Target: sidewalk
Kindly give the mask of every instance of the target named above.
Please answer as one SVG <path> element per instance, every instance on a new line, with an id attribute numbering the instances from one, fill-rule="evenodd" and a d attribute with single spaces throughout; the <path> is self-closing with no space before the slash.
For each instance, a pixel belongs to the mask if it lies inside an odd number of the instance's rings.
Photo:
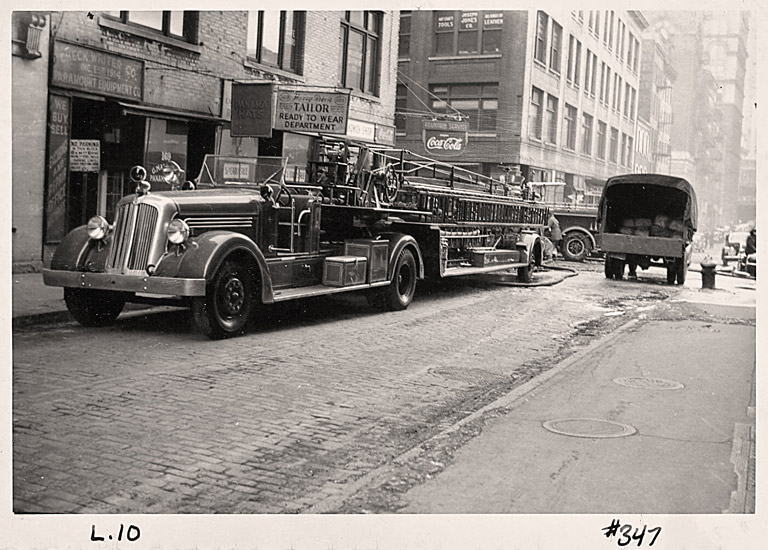
<path id="1" fill-rule="evenodd" d="M 42 273 L 12 273 L 11 278 L 12 308 L 13 328 L 39 323 L 50 323 L 66 321 L 72 319 L 66 307 L 63 297 L 63 288 L 44 286 Z"/>

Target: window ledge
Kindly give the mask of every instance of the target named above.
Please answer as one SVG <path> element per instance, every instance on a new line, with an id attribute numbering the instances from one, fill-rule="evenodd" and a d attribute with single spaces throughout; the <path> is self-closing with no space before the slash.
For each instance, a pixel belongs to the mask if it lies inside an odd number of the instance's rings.
<path id="1" fill-rule="evenodd" d="M 496 59 L 502 58 L 502 54 L 498 53 L 496 54 L 473 54 L 451 55 L 441 55 L 429 56 L 427 60 L 431 61 L 443 60 L 445 61 L 468 60 Z"/>
<path id="2" fill-rule="evenodd" d="M 497 133 L 478 133 L 468 132 L 468 136 L 476 138 L 495 138 L 497 137 Z"/>
<path id="3" fill-rule="evenodd" d="M 262 64 L 253 59 L 246 58 L 243 64 L 245 67 L 262 71 L 278 76 L 300 81 L 302 82 L 305 80 L 301 74 L 295 73 L 276 67 L 270 65 Z"/>
<path id="4" fill-rule="evenodd" d="M 113 20 L 106 17 L 100 16 L 98 22 L 99 26 L 123 32 L 165 44 L 180 49 L 199 54 L 202 52 L 203 48 L 199 45 L 184 41 L 184 40 L 168 36 L 158 32 L 154 32 L 151 30 Z"/>

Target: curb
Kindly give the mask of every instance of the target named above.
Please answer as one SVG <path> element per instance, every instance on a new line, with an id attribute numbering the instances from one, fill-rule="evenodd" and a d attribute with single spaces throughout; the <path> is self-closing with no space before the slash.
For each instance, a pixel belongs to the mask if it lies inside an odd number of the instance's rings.
<path id="1" fill-rule="evenodd" d="M 67 309 L 58 311 L 21 315 L 13 317 L 12 322 L 12 330 L 28 328 L 38 326 L 43 326 L 66 323 L 77 323 Z M 126 304 L 126 307 L 120 315 L 118 319 L 122 319 L 129 318 L 134 315 L 147 313 L 153 310 L 159 310 L 168 306 L 163 306 L 139 304 Z"/>

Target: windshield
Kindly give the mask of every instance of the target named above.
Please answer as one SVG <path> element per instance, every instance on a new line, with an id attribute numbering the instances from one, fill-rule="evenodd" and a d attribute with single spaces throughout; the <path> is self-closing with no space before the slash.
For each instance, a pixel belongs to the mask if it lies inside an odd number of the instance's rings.
<path id="1" fill-rule="evenodd" d="M 261 185 L 267 183 L 279 184 L 283 181 L 286 159 L 282 157 L 237 157 L 213 155 L 206 155 L 196 183 L 206 185 Z"/>

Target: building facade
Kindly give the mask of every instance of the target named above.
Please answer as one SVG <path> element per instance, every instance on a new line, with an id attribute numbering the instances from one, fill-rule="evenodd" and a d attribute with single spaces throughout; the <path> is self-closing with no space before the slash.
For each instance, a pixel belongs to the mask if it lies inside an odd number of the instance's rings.
<path id="1" fill-rule="evenodd" d="M 648 22 L 636 11 L 440 11 L 401 12 L 401 46 L 399 64 L 397 144 L 425 155 L 425 125 L 432 120 L 460 119 L 468 125 L 466 148 L 452 160 L 490 176 L 563 183 L 561 199 L 581 203 L 597 203 L 601 189 L 599 183 L 609 176 L 633 170 L 641 55 L 641 35 Z"/>
<path id="2" fill-rule="evenodd" d="M 110 217 L 118 198 L 133 191 L 128 172 L 136 164 L 152 168 L 174 161 L 191 177 L 197 176 L 206 154 L 287 156 L 289 175 L 303 179 L 308 161 L 322 134 L 318 127 L 337 137 L 393 145 L 397 47 L 391 37 L 398 35 L 398 12 L 368 11 L 277 12 L 193 11 L 53 12 L 47 15 L 41 58 L 34 62 L 14 52 L 13 94 L 14 136 L 25 134 L 20 142 L 42 142 L 43 159 L 26 158 L 23 150 L 14 148 L 14 206 L 21 206 L 29 185 L 38 186 L 29 210 L 41 213 L 34 217 L 14 214 L 14 225 L 23 226 L 27 241 L 14 241 L 13 262 L 43 261 L 68 231 L 98 214 Z M 268 123 L 262 136 L 232 132 L 233 88 L 243 84 L 271 84 L 269 100 L 274 106 L 278 93 L 341 94 L 348 99 L 342 127 Z M 38 98 L 29 96 L 29 81 L 34 79 Z M 32 177 L 27 174 L 43 166 L 45 172 Z M 28 118 L 35 118 L 34 128 L 24 124 Z M 162 189 L 163 181 L 155 181 L 152 187 Z"/>

